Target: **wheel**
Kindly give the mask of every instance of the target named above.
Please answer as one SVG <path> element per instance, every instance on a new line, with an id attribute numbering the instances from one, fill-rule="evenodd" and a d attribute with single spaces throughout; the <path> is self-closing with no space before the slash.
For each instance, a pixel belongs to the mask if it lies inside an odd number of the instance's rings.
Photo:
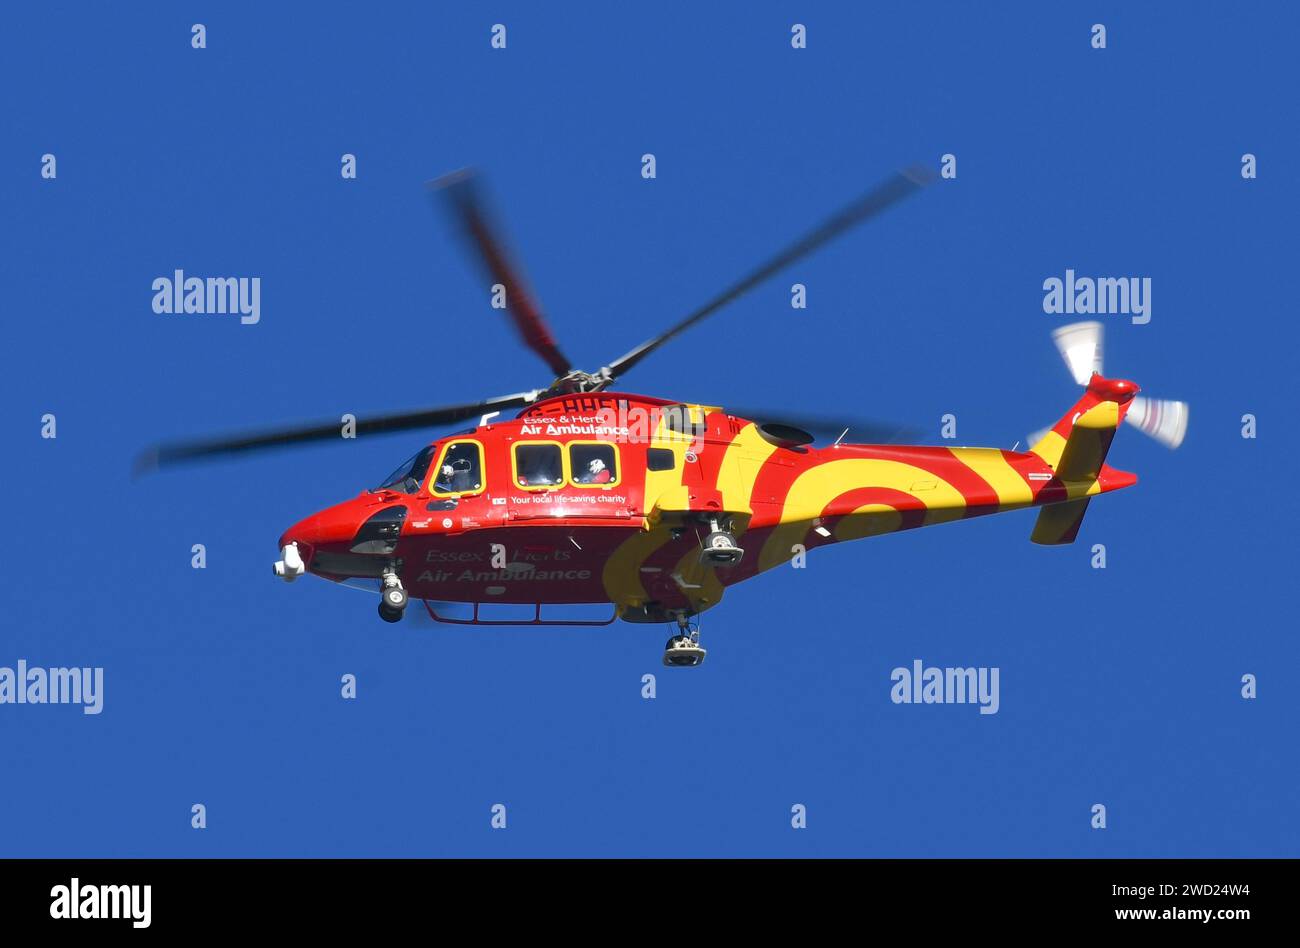
<path id="1" fill-rule="evenodd" d="M 404 614 L 403 610 L 396 610 L 389 608 L 385 602 L 380 602 L 378 609 L 379 616 L 385 621 L 391 623 L 395 623 L 400 622 Z"/>
<path id="2" fill-rule="evenodd" d="M 389 609 L 400 613 L 407 605 L 408 597 L 406 591 L 401 586 L 392 586 L 385 589 L 383 593 L 383 602 Z"/>
<path id="3" fill-rule="evenodd" d="M 702 663 L 707 653 L 692 637 L 683 634 L 671 637 L 666 644 L 663 659 L 663 665 L 670 667 L 695 667 Z"/>
<path id="4" fill-rule="evenodd" d="M 711 549 L 716 550 L 731 550 L 735 548 L 735 542 L 731 535 L 725 532 L 719 531 L 710 534 L 706 540 L 706 546 Z"/>
<path id="5" fill-rule="evenodd" d="M 705 539 L 700 561 L 718 566 L 732 566 L 740 562 L 743 555 L 743 550 L 737 546 L 733 535 L 724 531 L 717 531 L 709 534 Z"/>

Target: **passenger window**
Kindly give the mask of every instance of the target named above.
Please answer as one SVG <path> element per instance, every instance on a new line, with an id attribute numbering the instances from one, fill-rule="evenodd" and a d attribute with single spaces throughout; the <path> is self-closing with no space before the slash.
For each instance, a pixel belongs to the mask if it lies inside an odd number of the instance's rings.
<path id="1" fill-rule="evenodd" d="M 613 444 L 599 443 L 575 443 L 570 445 L 570 465 L 573 481 L 576 485 L 612 485 L 618 481 L 618 465 L 616 448 Z"/>
<path id="2" fill-rule="evenodd" d="M 647 470 L 652 471 L 666 471 L 673 470 L 675 466 L 675 455 L 672 450 L 660 448 L 649 448 L 647 454 Z"/>
<path id="3" fill-rule="evenodd" d="M 443 456 L 432 485 L 432 492 L 438 494 L 458 494 L 479 492 L 483 485 L 481 450 L 479 444 L 472 442 L 457 442 L 449 445 Z"/>
<path id="4" fill-rule="evenodd" d="M 524 487 L 550 487 L 562 485 L 563 481 L 562 453 L 559 444 L 520 444 L 515 446 L 515 469 L 516 485 Z"/>

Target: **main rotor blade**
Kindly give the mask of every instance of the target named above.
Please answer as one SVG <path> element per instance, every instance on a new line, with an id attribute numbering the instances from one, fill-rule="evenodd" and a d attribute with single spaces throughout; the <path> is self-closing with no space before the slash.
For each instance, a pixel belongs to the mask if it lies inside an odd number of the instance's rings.
<path id="1" fill-rule="evenodd" d="M 296 427 L 227 436 L 221 438 L 163 443 L 145 451 L 136 459 L 135 472 L 137 476 L 180 464 L 205 460 L 218 457 L 342 438 L 343 426 L 342 421 L 330 421 Z M 526 405 L 535 400 L 537 391 L 503 396 L 474 403 L 441 407 L 417 411 L 356 418 L 355 431 L 357 436 L 442 426 L 512 407 Z"/>
<path id="2" fill-rule="evenodd" d="M 724 409 L 728 414 L 760 424 L 766 423 L 791 426 L 803 430 L 821 440 L 836 440 L 842 437 L 847 443 L 870 444 L 893 444 L 914 443 L 921 433 L 909 426 L 869 419 L 851 419 L 793 414 L 781 410 L 749 409 L 729 406 Z"/>
<path id="3" fill-rule="evenodd" d="M 894 174 L 870 192 L 834 215 L 815 229 L 724 291 L 665 332 L 643 343 L 617 359 L 608 366 L 611 377 L 620 377 L 661 345 L 688 329 L 786 267 L 858 224 L 868 220 L 931 182 L 934 176 L 928 169 L 917 166 Z"/>
<path id="4" fill-rule="evenodd" d="M 507 310 L 525 344 L 542 358 L 558 378 L 572 371 L 572 364 L 560 351 L 540 310 L 533 300 L 520 274 L 506 254 L 503 242 L 499 239 L 491 226 L 472 171 L 461 170 L 430 183 L 431 189 L 441 191 L 448 200 L 466 234 L 475 246 L 492 280 L 505 288 Z"/>

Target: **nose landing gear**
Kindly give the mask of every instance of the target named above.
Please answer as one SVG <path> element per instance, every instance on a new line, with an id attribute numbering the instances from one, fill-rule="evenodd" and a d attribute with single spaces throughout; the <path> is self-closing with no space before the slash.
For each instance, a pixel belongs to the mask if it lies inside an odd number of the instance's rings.
<path id="1" fill-rule="evenodd" d="M 676 618 L 679 632 L 667 641 L 663 657 L 663 665 L 671 667 L 694 667 L 700 665 L 707 655 L 707 651 L 699 645 L 699 633 L 698 624 L 692 629 L 686 614 L 679 613 Z"/>
<path id="2" fill-rule="evenodd" d="M 381 600 L 378 609 L 380 617 L 386 622 L 395 623 L 402 619 L 408 600 L 407 594 L 395 572 L 391 571 L 385 571 L 382 578 Z"/>

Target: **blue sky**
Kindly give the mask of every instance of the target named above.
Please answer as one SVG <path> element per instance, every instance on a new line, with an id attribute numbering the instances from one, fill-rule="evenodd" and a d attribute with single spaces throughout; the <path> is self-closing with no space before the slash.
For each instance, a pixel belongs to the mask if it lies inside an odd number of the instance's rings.
<path id="1" fill-rule="evenodd" d="M 105 710 L 0 705 L 0 855 L 115 856 L 476 855 L 1297 856 L 1300 839 L 1294 800 L 1297 647 L 1290 607 L 1296 498 L 1278 472 L 1293 469 L 1295 130 L 1295 13 L 1283 4 L 1140 10 L 1124 4 L 933 4 L 923 10 L 778 2 L 615 9 L 599 4 L 368 5 L 152 4 L 121 10 L 71 4 L 16 7 L 0 42 L 6 131 L 0 166 L 8 528 L 0 664 L 103 666 Z M 940 415 L 957 415 L 959 443 L 1007 447 L 1060 416 L 1077 395 L 1048 337 L 1067 317 L 1044 314 L 1042 280 L 1065 273 L 1152 278 L 1152 322 L 1107 317 L 1108 372 L 1192 404 L 1190 436 L 1176 454 L 1123 429 L 1109 459 L 1141 482 L 1093 504 L 1074 547 L 1030 545 L 1032 514 L 1012 514 L 841 546 L 733 589 L 702 624 L 710 660 L 693 672 L 663 669 L 661 627 L 474 630 L 379 623 L 371 598 L 313 579 L 286 588 L 268 569 L 285 526 L 376 481 L 423 442 L 406 434 L 228 462 L 132 483 L 130 458 L 160 437 L 471 399 L 544 385 L 547 373 L 489 308 L 476 268 L 422 192 L 423 181 L 466 164 L 480 167 L 566 353 L 592 370 L 684 313 L 896 167 L 955 153 L 959 173 L 807 261 L 645 361 L 625 387 L 668 397 L 900 419 L 937 438 Z M 261 323 L 155 316 L 150 283 L 174 271 L 262 277 Z M 891 704 L 890 671 L 912 662 L 1001 668 L 1001 710 Z M 793 281 L 808 285 L 808 310 L 788 306 Z M 790 24 L 807 24 L 808 49 L 790 48 Z M 489 48 L 491 24 L 507 24 L 507 49 Z M 190 24 L 207 25 L 207 50 L 190 48 Z M 340 179 L 341 154 L 357 155 L 358 179 Z M 1259 675 L 1259 698 L 1242 700 L 1240 677 Z M 58 439 L 39 438 L 43 413 L 57 414 Z M 341 700 L 339 677 L 357 675 L 358 699 Z M 508 806 L 508 830 L 489 828 L 494 803 Z M 1107 805 L 1108 829 L 1089 828 L 1092 804 Z M 208 829 L 190 829 L 191 804 L 207 806 Z M 1244 152 L 1258 155 L 1258 180 L 1239 175 Z M 207 545 L 207 569 L 190 569 L 191 544 Z M 1089 568 L 1092 544 L 1106 544 L 1108 568 Z M 1259 417 L 1258 439 L 1239 436 L 1245 412 Z M 808 829 L 790 828 L 791 805 L 807 806 Z M 640 698 L 644 673 L 658 675 L 658 698 Z M 40 178 L 42 154 L 57 155 L 57 179 Z M 1106 50 L 1089 46 L 1095 22 L 1108 26 Z M 657 155 L 657 179 L 639 176 L 645 152 Z"/>

